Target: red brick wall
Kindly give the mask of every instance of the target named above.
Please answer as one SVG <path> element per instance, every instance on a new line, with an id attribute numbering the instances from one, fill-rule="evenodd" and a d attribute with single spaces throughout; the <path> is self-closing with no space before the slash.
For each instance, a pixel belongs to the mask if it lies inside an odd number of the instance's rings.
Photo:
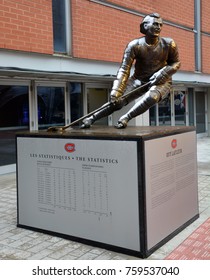
<path id="1" fill-rule="evenodd" d="M 209 0 L 202 0 L 201 5 L 201 27 L 202 31 L 209 32 L 210 34 L 210 9 Z"/>
<path id="2" fill-rule="evenodd" d="M 210 74 L 210 36 L 203 34 L 202 37 L 201 47 L 202 51 L 202 72 L 205 73 Z M 206 32 L 206 33 L 210 34 L 210 9 L 209 0 L 204 0 L 202 1 L 201 24 L 201 28 L 202 32 Z"/>
<path id="3" fill-rule="evenodd" d="M 210 74 L 210 37 L 206 36 L 202 36 L 202 41 L 201 39 L 202 45 L 202 72 L 208 74 Z"/>
<path id="4" fill-rule="evenodd" d="M 163 19 L 168 20 L 179 23 L 180 24 L 186 25 L 190 27 L 193 26 L 194 20 L 194 0 L 176 0 L 172 1 L 164 0 L 158 1 L 160 0 L 143 0 L 145 1 L 128 0 L 124 1 L 120 0 L 110 0 L 109 2 L 117 4 L 117 5 L 126 7 L 130 9 L 136 10 L 142 13 L 147 14 L 155 12 L 159 13 Z"/>
<path id="5" fill-rule="evenodd" d="M 132 39 L 142 36 L 139 31 L 139 24 L 142 18 L 136 15 L 127 13 L 119 10 L 94 3 L 87 0 L 72 0 L 72 48 L 74 57 L 106 61 L 121 62 L 123 52 L 126 45 Z M 53 50 L 52 8 L 52 0 L 0 0 L 0 48 L 15 50 L 52 54 Z M 155 0 L 146 0 L 142 1 L 130 0 L 125 1 L 119 0 L 108 0 L 112 3 L 146 14 L 153 12 L 159 12 L 165 21 L 171 21 L 188 27 L 194 29 L 194 0 L 179 0 L 173 1 L 163 0 L 159 1 Z M 162 36 L 171 37 L 177 42 L 180 54 L 180 59 L 182 63 L 181 69 L 187 71 L 195 71 L 194 56 L 194 33 L 175 27 L 170 26 L 165 23 L 163 27 Z M 210 73 L 210 53 L 209 49 L 210 43 L 210 37 L 204 34 L 202 37 L 202 71 L 205 73 Z M 202 24 L 202 31 L 210 33 L 210 22 L 209 18 L 210 10 L 209 0 L 202 0 Z"/>
<path id="6" fill-rule="evenodd" d="M 190 71 L 195 71 L 195 61 L 194 56 L 195 58 L 194 38 L 194 33 L 166 25 L 164 25 L 161 35 L 167 37 L 167 36 L 173 38 L 176 42 L 178 46 L 180 59 L 181 63 L 181 70 Z"/>
<path id="7" fill-rule="evenodd" d="M 78 57 L 100 60 L 119 62 L 121 61 L 123 52 L 126 45 L 132 39 L 142 36 L 139 31 L 139 24 L 142 19 L 141 17 L 91 2 L 83 0 L 72 0 L 73 22 L 73 56 Z M 144 13 L 159 12 L 165 21 L 166 20 L 176 22 L 184 25 L 193 29 L 194 15 L 194 0 L 186 1 L 176 1 L 170 2 L 170 10 L 168 1 L 139 1 L 133 0 L 128 1 L 112 0 L 111 2 Z M 161 36 L 171 37 L 177 42 L 179 49 L 182 65 L 181 70 L 194 71 L 195 67 L 194 62 L 194 33 L 164 24 Z"/>
<path id="8" fill-rule="evenodd" d="M 25 51 L 44 53 L 53 53 L 52 20 L 52 0 L 0 0 L 0 48 Z"/>
<path id="9" fill-rule="evenodd" d="M 139 35 L 139 18 L 132 15 L 126 14 L 126 26 L 124 20 L 125 13 L 109 8 L 83 0 L 72 0 L 72 8 L 73 16 L 72 21 L 73 43 L 73 56 L 78 57 L 109 61 L 120 61 L 122 57 L 122 53 L 127 43 L 131 40 Z"/>

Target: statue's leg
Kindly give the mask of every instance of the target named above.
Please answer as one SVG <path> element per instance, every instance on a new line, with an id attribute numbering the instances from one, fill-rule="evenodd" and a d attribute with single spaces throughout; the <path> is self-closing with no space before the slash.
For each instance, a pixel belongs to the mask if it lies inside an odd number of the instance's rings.
<path id="1" fill-rule="evenodd" d="M 96 121 L 111 114 L 115 111 L 119 110 L 124 106 L 126 105 L 124 100 L 120 101 L 119 99 L 119 102 L 115 103 L 107 103 L 103 105 L 99 111 L 95 113 L 91 116 L 87 118 L 84 119 L 81 128 L 88 128 Z"/>
<path id="2" fill-rule="evenodd" d="M 116 128 L 123 128 L 127 127 L 128 122 L 133 118 L 145 112 L 150 108 L 157 103 L 163 98 L 167 95 L 170 89 L 170 83 L 166 83 L 165 85 L 159 86 L 152 86 L 128 112 L 120 118 L 116 126 Z"/>
<path id="3" fill-rule="evenodd" d="M 123 106 L 127 106 L 126 105 L 140 96 L 141 92 L 138 92 L 133 95 L 125 99 L 120 99 L 115 103 L 110 103 L 108 107 L 107 104 L 109 103 L 104 104 L 98 112 L 89 117 L 84 119 L 81 128 L 88 128 L 96 121 L 111 114 L 115 111 L 120 110 Z M 140 81 L 135 79 L 132 77 L 130 78 L 129 78 L 126 89 L 124 93 L 125 94 L 131 91 L 140 85 Z"/>

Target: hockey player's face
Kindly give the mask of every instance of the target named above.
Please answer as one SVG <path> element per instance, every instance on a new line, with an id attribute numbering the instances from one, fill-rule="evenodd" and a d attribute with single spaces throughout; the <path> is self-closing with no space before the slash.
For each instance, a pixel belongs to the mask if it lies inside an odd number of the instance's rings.
<path id="1" fill-rule="evenodd" d="M 158 18 L 150 17 L 147 23 L 145 24 L 146 34 L 147 35 L 154 37 L 158 37 L 160 34 L 162 27 L 162 19 Z"/>

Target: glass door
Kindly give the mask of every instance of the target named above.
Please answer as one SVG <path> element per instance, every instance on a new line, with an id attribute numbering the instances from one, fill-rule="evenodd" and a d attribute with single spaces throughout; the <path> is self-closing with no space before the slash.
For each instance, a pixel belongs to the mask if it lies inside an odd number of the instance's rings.
<path id="1" fill-rule="evenodd" d="M 165 126 L 180 126 L 189 125 L 189 104 L 188 95 L 186 89 L 182 89 L 178 90 L 176 89 L 171 91 L 169 95 L 155 106 L 150 109 L 150 125 Z"/>
<path id="2" fill-rule="evenodd" d="M 183 126 L 187 125 L 187 120 L 186 116 L 188 115 L 187 112 L 188 110 L 187 105 L 188 103 L 186 99 L 187 99 L 187 95 L 185 91 L 183 90 L 179 90 L 181 91 L 174 91 L 174 107 L 175 125 L 178 126 Z"/>
<path id="3" fill-rule="evenodd" d="M 37 108 L 38 129 L 46 129 L 51 126 L 61 126 L 65 125 L 65 85 L 55 84 L 48 85 L 48 84 L 41 83 L 37 83 L 36 86 Z"/>
<path id="4" fill-rule="evenodd" d="M 158 104 L 158 109 L 159 121 L 159 125 L 162 126 L 170 126 L 171 124 L 171 94 L 170 94 Z"/>
<path id="5" fill-rule="evenodd" d="M 12 165 L 16 163 L 16 157 L 15 136 L 18 131 L 23 130 L 29 130 L 29 86 L 25 85 L 17 85 L 19 84 L 13 85 L 9 84 L 1 84 L 0 87 L 0 166 Z"/>
<path id="6" fill-rule="evenodd" d="M 205 103 L 206 97 L 206 93 L 203 91 L 196 91 L 195 95 L 196 101 L 196 129 L 197 133 L 205 133 L 206 131 L 206 101 Z"/>
<path id="7" fill-rule="evenodd" d="M 105 86 L 99 85 L 92 85 L 88 84 L 87 86 L 86 84 L 86 95 L 87 109 L 86 113 L 89 113 L 100 107 L 104 104 L 108 102 L 109 97 L 108 95 L 109 89 L 108 85 L 103 85 Z M 112 118 L 108 116 L 96 121 L 97 126 L 98 125 L 108 125 L 109 121 L 110 118 Z"/>

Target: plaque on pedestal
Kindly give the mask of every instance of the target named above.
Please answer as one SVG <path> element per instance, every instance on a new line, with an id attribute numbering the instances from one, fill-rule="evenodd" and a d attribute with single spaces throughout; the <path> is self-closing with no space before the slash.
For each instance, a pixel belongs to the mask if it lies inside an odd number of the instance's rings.
<path id="1" fill-rule="evenodd" d="M 81 242 L 144 258 L 148 256 L 198 217 L 197 161 L 196 136 L 194 127 L 128 127 L 124 130 L 117 130 L 112 127 L 95 127 L 87 130 L 73 129 L 61 133 L 37 132 L 19 133 L 16 138 L 17 148 L 18 226 L 50 233 Z"/>

